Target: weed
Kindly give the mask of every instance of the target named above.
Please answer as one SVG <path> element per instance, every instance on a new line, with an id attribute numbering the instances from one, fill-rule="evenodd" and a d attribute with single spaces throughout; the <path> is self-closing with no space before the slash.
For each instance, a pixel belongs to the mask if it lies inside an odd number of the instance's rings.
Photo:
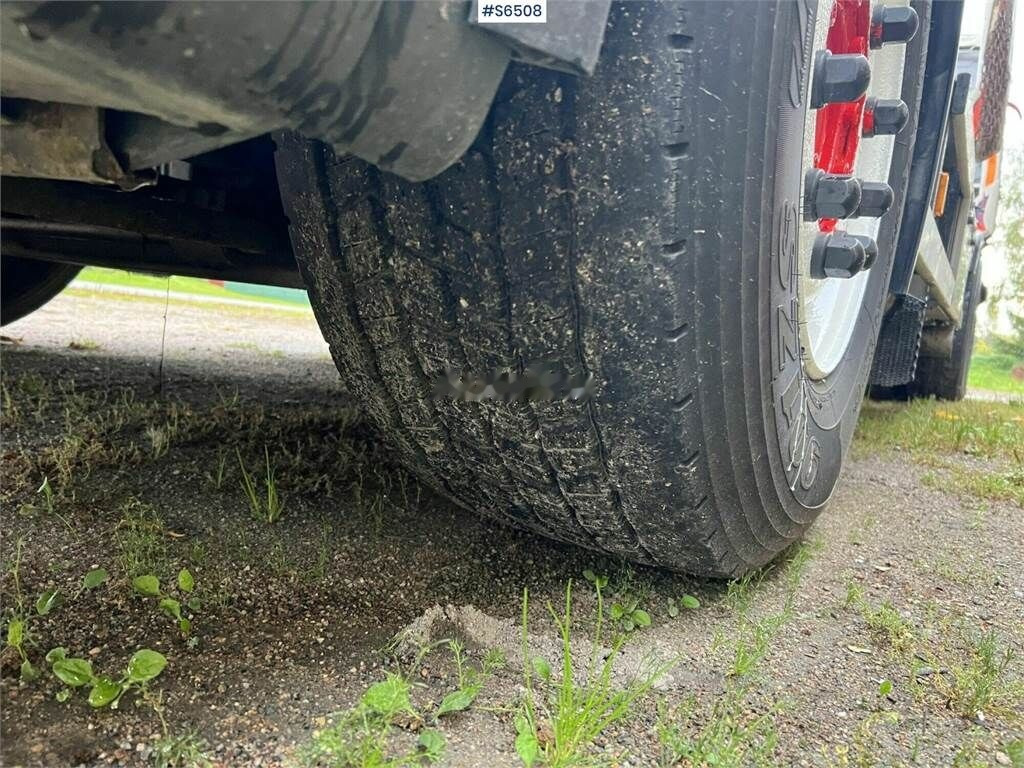
<path id="1" fill-rule="evenodd" d="M 700 606 L 699 600 L 695 597 L 689 594 L 685 594 L 677 599 L 670 597 L 668 600 L 668 607 L 667 611 L 670 617 L 675 618 L 680 614 L 681 609 L 690 610 L 697 610 Z"/>
<path id="2" fill-rule="evenodd" d="M 150 442 L 152 459 L 157 460 L 164 456 L 169 450 L 171 438 L 169 430 L 163 427 L 155 426 L 152 425 L 147 427 L 144 434 Z"/>
<path id="3" fill-rule="evenodd" d="M 208 768 L 212 766 L 212 762 L 206 753 L 207 743 L 194 731 L 188 731 L 178 734 L 165 734 L 155 741 L 152 747 L 152 758 L 155 768 Z"/>
<path id="4" fill-rule="evenodd" d="M 69 522 L 61 514 L 56 511 L 55 504 L 55 495 L 48 477 L 44 477 L 43 482 L 37 490 L 37 494 L 42 494 L 44 499 L 46 510 L 49 514 L 58 518 L 65 526 L 69 531 L 73 529 Z"/>
<path id="5" fill-rule="evenodd" d="M 846 605 L 858 610 L 866 623 L 876 636 L 883 641 L 897 654 L 905 654 L 914 647 L 917 637 L 912 624 L 904 618 L 888 600 L 875 607 L 871 606 L 864 598 L 862 589 L 852 582 L 847 585 Z"/>
<path id="6" fill-rule="evenodd" d="M 467 664 L 462 643 L 457 640 L 449 640 L 447 643 L 453 655 L 453 659 L 456 665 L 457 679 L 457 689 L 445 695 L 434 714 L 436 720 L 443 716 L 468 709 L 476 698 L 483 686 L 485 679 L 494 669 L 488 665 L 494 661 L 486 659 L 481 670 L 477 670 Z"/>
<path id="7" fill-rule="evenodd" d="M 524 590 L 522 617 L 522 639 L 526 695 L 515 717 L 517 753 L 528 767 L 540 762 L 550 766 L 569 766 L 584 763 L 590 746 L 596 738 L 610 727 L 628 717 L 633 706 L 672 665 L 649 665 L 623 689 L 616 689 L 612 682 L 612 667 L 625 639 L 623 633 L 616 636 L 608 653 L 602 653 L 601 648 L 604 616 L 601 589 L 596 583 L 598 613 L 583 684 L 576 683 L 571 645 L 571 581 L 566 587 L 564 611 L 559 616 L 549 602 L 548 610 L 558 629 L 562 644 L 561 674 L 557 680 L 547 662 L 530 654 L 527 637 L 528 593 Z"/>
<path id="8" fill-rule="evenodd" d="M 278 493 L 274 470 L 271 466 L 268 447 L 264 444 L 266 474 L 264 479 L 265 485 L 265 501 L 257 491 L 253 476 L 248 471 L 242 459 L 240 452 L 236 449 L 236 453 L 242 475 L 241 482 L 253 516 L 258 519 L 268 523 L 275 523 L 283 513 L 283 503 Z"/>
<path id="9" fill-rule="evenodd" d="M 750 571 L 739 579 L 728 582 L 725 600 L 726 607 L 741 614 L 747 614 L 752 603 L 755 591 L 766 573 L 764 569 Z"/>
<path id="10" fill-rule="evenodd" d="M 1009 757 L 1013 768 L 1024 768 L 1024 739 L 1015 739 L 1004 744 L 1003 750 L 1007 757 Z"/>
<path id="11" fill-rule="evenodd" d="M 733 645 L 733 656 L 726 674 L 731 677 L 742 678 L 752 674 L 766 654 L 771 640 L 781 626 L 787 619 L 789 615 L 782 613 L 755 620 L 744 619 Z"/>
<path id="12" fill-rule="evenodd" d="M 156 515 L 152 507 L 132 497 L 121 506 L 122 517 L 114 529 L 114 540 L 118 555 L 117 559 L 121 571 L 129 578 L 151 573 L 162 573 L 167 569 L 168 555 L 164 524 Z"/>
<path id="13" fill-rule="evenodd" d="M 638 607 L 639 597 L 628 595 L 619 600 L 614 601 L 609 612 L 609 618 L 616 623 L 622 631 L 628 633 L 637 628 L 644 628 L 650 626 L 651 622 L 650 615 L 644 610 Z"/>
<path id="14" fill-rule="evenodd" d="M 58 701 L 66 701 L 71 695 L 73 689 L 89 687 L 88 702 L 94 708 L 112 707 L 116 709 L 122 694 L 135 689 L 145 696 L 150 681 L 160 675 L 166 666 L 167 660 L 161 653 L 147 649 L 140 649 L 132 655 L 122 676 L 117 680 L 104 676 L 99 676 L 94 673 L 91 662 L 87 659 L 67 657 L 65 647 L 56 647 L 46 654 L 46 660 L 51 666 L 52 672 L 66 687 L 57 694 Z"/>
<path id="15" fill-rule="evenodd" d="M 1024 707 L 1024 685 L 1021 681 L 1009 678 L 1008 672 L 1015 655 L 1010 647 L 1001 648 L 994 630 L 974 637 L 967 638 L 966 645 L 967 658 L 966 663 L 956 662 L 950 665 L 950 676 L 938 676 L 935 682 L 936 686 L 958 712 L 965 717 L 976 717 L 978 712 L 989 714 L 1003 714 L 1012 717 Z"/>
<path id="16" fill-rule="evenodd" d="M 811 561 L 816 553 L 820 551 L 823 546 L 823 542 L 819 537 L 808 540 L 802 541 L 791 548 L 789 557 L 785 565 L 786 591 L 786 601 L 785 608 L 786 612 L 791 612 L 800 583 Z"/>
<path id="17" fill-rule="evenodd" d="M 31 640 L 29 618 L 25 608 L 21 586 L 20 571 L 23 543 L 23 539 L 17 539 L 14 560 L 8 571 L 14 585 L 15 597 L 15 606 L 7 623 L 6 639 L 7 647 L 13 649 L 18 655 L 21 660 L 20 672 L 22 680 L 29 681 L 38 677 L 38 672 L 30 661 L 25 647 Z"/>
<path id="18" fill-rule="evenodd" d="M 205 476 L 215 490 L 221 490 L 226 474 L 226 468 L 227 458 L 226 453 L 222 450 L 218 450 L 216 466 L 212 472 L 207 472 Z"/>
<path id="19" fill-rule="evenodd" d="M 661 764 L 668 766 L 714 766 L 718 768 L 742 768 L 774 765 L 772 757 L 777 745 L 774 719 L 775 711 L 757 715 L 750 713 L 744 697 L 737 690 L 731 689 L 717 700 L 709 716 L 696 716 L 696 698 L 691 698 L 674 712 L 660 711 L 657 728 L 658 737 L 661 745 Z M 694 722 L 700 723 L 699 731 L 691 736 L 681 723 Z"/>
<path id="20" fill-rule="evenodd" d="M 987 768 L 989 764 L 979 753 L 977 736 L 972 735 L 964 739 L 953 758 L 952 768 Z"/>
<path id="21" fill-rule="evenodd" d="M 163 592 L 158 577 L 151 574 L 142 575 L 133 579 L 132 586 L 135 592 L 145 597 L 156 599 L 158 608 L 163 614 L 175 620 L 183 637 L 189 637 L 195 613 L 199 610 L 200 604 L 198 598 L 192 595 L 195 588 L 194 576 L 186 569 L 182 569 L 179 573 L 177 579 L 177 587 L 188 610 L 188 615 L 183 614 L 183 607 L 180 600 Z"/>
<path id="22" fill-rule="evenodd" d="M 436 762 L 444 753 L 444 738 L 438 731 L 431 729 L 421 730 L 417 744 L 414 748 L 396 749 L 390 725 L 401 716 L 421 723 L 420 714 L 413 708 L 410 696 L 411 688 L 409 681 L 401 675 L 389 673 L 384 680 L 369 687 L 354 707 L 337 715 L 334 722 L 330 727 L 314 732 L 312 743 L 300 752 L 300 758 L 308 765 L 327 765 L 339 768 L 390 768 Z"/>
<path id="23" fill-rule="evenodd" d="M 825 756 L 829 768 L 873 768 L 880 765 L 879 751 L 880 747 L 877 732 L 880 725 L 894 725 L 899 722 L 898 714 L 891 711 L 874 711 L 867 715 L 857 726 L 851 743 L 835 746 Z"/>
<path id="24" fill-rule="evenodd" d="M 648 585 L 641 585 L 639 589 L 635 589 L 635 580 L 632 569 L 627 568 L 615 589 L 615 597 L 609 610 L 609 618 L 623 632 L 629 633 L 638 628 L 644 628 L 650 626 L 651 618 L 648 612 L 640 607 L 641 600 L 645 598 L 651 589 Z M 599 591 L 605 589 L 610 581 L 606 575 L 598 575 L 588 569 L 583 572 L 583 577 Z"/>

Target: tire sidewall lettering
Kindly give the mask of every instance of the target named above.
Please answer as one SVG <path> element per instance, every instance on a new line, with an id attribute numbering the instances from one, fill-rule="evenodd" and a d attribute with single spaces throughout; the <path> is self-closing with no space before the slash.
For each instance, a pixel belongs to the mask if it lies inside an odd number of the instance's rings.
<path id="1" fill-rule="evenodd" d="M 831 382 L 812 382 L 804 373 L 799 325 L 799 237 L 800 222 L 798 200 L 803 160 L 802 146 L 783 145 L 784 131 L 778 131 L 774 153 L 769 148 L 768 157 L 776 157 L 773 226 L 771 254 L 773 261 L 769 317 L 772 348 L 772 397 L 775 427 L 786 484 L 796 502 L 807 508 L 816 508 L 828 500 L 838 479 L 842 449 L 839 425 L 842 414 L 838 413 Z M 786 96 L 779 101 L 779 122 L 803 126 L 816 10 L 803 0 L 793 0 L 788 10 L 793 16 L 788 25 L 793 37 L 787 49 L 789 58 L 784 70 Z"/>

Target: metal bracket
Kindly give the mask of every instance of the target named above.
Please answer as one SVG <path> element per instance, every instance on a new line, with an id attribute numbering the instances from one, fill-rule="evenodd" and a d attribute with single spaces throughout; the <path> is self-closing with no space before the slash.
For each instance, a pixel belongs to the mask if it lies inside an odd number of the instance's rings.
<path id="1" fill-rule="evenodd" d="M 473 0 L 468 22 L 500 38 L 512 48 L 514 58 L 529 64 L 580 75 L 593 75 L 604 38 L 611 0 L 547 0 L 547 23 L 521 23 L 477 24 L 477 10 L 481 0 Z"/>

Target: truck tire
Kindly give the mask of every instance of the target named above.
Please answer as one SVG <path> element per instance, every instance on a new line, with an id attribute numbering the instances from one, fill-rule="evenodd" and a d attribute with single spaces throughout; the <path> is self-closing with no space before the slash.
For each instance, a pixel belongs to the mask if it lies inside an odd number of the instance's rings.
<path id="1" fill-rule="evenodd" d="M 459 163 L 431 181 L 413 184 L 290 133 L 278 136 L 278 174 L 297 259 L 342 378 L 404 462 L 436 489 L 470 509 L 521 528 L 635 561 L 703 575 L 733 577 L 766 563 L 801 536 L 832 495 L 858 417 L 887 288 L 901 191 L 877 232 L 880 257 L 864 278 L 864 294 L 839 360 L 825 376 L 808 376 L 801 343 L 798 262 L 808 91 L 816 30 L 815 9 L 804 2 L 619 3 L 613 7 L 597 73 L 586 79 L 519 65 L 510 66 L 482 135 Z M 448 367 L 483 375 L 495 369 L 523 370 L 541 360 L 554 360 L 573 374 L 593 376 L 597 392 L 585 402 L 472 402 L 432 397 L 435 379 Z"/>
<path id="2" fill-rule="evenodd" d="M 920 357 L 914 379 L 909 388 L 911 397 L 920 398 L 934 397 L 941 400 L 960 401 L 966 396 L 967 380 L 974 343 L 977 310 L 982 301 L 981 259 L 978 252 L 973 251 L 972 263 L 966 279 L 962 304 L 962 323 L 953 333 L 952 352 L 951 357 Z"/>
<path id="3" fill-rule="evenodd" d="M 81 270 L 80 266 L 2 255 L 0 259 L 0 325 L 7 325 L 37 310 L 61 292 Z"/>

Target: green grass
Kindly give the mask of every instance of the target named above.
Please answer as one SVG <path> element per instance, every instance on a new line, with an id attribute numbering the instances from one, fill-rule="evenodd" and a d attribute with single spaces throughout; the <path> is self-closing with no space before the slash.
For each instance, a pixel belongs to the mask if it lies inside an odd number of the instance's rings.
<path id="1" fill-rule="evenodd" d="M 117 561 L 121 571 L 129 578 L 149 574 L 164 574 L 169 566 L 169 555 L 166 540 L 166 531 L 163 521 L 157 516 L 154 507 L 130 497 L 121 507 L 120 511 L 122 515 L 114 530 L 113 538 L 117 553 Z"/>
<path id="2" fill-rule="evenodd" d="M 930 400 L 917 400 L 909 403 L 865 402 L 857 431 L 856 449 L 862 453 L 898 449 L 919 457 L 937 453 L 965 454 L 994 459 L 1013 460 L 1024 443 L 1024 408 L 1021 404 L 978 401 L 945 402 Z"/>
<path id="3" fill-rule="evenodd" d="M 336 715 L 332 724 L 327 728 L 314 732 L 311 744 L 302 750 L 300 758 L 304 764 L 312 766 L 332 766 L 338 768 L 395 768 L 436 762 L 443 754 L 445 738 L 435 729 L 425 729 L 420 732 L 418 743 L 412 747 L 396 744 L 392 725 L 401 718 L 422 724 L 422 717 L 413 706 L 411 699 L 412 686 L 406 677 L 395 673 L 388 673 L 385 679 L 370 686 L 352 708 Z"/>
<path id="4" fill-rule="evenodd" d="M 208 744 L 195 731 L 187 731 L 179 734 L 167 734 L 158 739 L 153 745 L 151 760 L 155 768 L 210 768 L 212 762 L 206 752 Z"/>
<path id="5" fill-rule="evenodd" d="M 571 582 L 566 586 L 564 610 L 560 615 L 549 602 L 547 607 L 562 642 L 561 669 L 556 674 L 545 660 L 532 654 L 528 646 L 527 623 L 528 596 L 524 589 L 522 620 L 522 638 L 526 695 L 515 717 L 516 751 L 527 766 L 540 764 L 554 768 L 565 768 L 598 765 L 609 761 L 595 755 L 592 745 L 599 736 L 634 713 L 634 707 L 673 664 L 648 663 L 625 687 L 618 688 L 612 681 L 613 664 L 628 635 L 620 631 L 610 642 L 610 651 L 603 652 L 604 613 L 600 586 L 596 584 L 597 602 L 596 624 L 582 682 L 577 676 L 571 644 Z"/>
<path id="6" fill-rule="evenodd" d="M 943 465 L 939 471 L 924 474 L 921 478 L 921 484 L 943 490 L 952 489 L 968 495 L 990 500 L 1015 502 L 1024 507 L 1024 453 L 1021 461 L 1013 461 L 1010 467 L 993 471 L 977 469 L 966 469 L 948 463 Z"/>
<path id="7" fill-rule="evenodd" d="M 660 764 L 666 766 L 714 766 L 718 768 L 765 768 L 776 765 L 774 754 L 778 740 L 775 725 L 775 709 L 759 715 L 750 712 L 750 704 L 740 691 L 730 689 L 716 701 L 710 713 L 698 711 L 694 696 L 673 712 L 660 712 L 657 729 L 661 750 Z M 697 732 L 691 733 L 687 725 Z"/>
<path id="8" fill-rule="evenodd" d="M 1024 706 L 1024 683 L 1010 671 L 1015 655 L 1012 649 L 1001 644 L 995 631 L 978 634 L 965 634 L 960 639 L 960 653 L 955 656 L 949 665 L 949 675 L 937 677 L 936 685 L 953 708 L 966 718 L 975 717 L 977 712 L 1004 717 L 1012 721 L 1021 722 L 1020 712 Z"/>
<path id="9" fill-rule="evenodd" d="M 864 402 L 853 451 L 860 456 L 899 451 L 931 468 L 921 478 L 922 484 L 942 490 L 990 500 L 1024 503 L 1024 404 L 977 401 L 946 402 L 931 400 L 918 400 L 908 403 Z M 965 462 L 964 455 L 976 457 L 978 461 Z"/>
<path id="10" fill-rule="evenodd" d="M 104 285 L 165 291 L 169 288 L 173 292 L 220 298 L 235 298 L 263 302 L 274 305 L 294 307 L 301 302 L 262 295 L 236 293 L 228 291 L 204 279 L 178 276 L 165 277 L 142 273 L 96 267 L 86 267 L 79 273 L 77 280 Z"/>
<path id="11" fill-rule="evenodd" d="M 972 357 L 968 377 L 968 384 L 970 388 L 1024 395 L 1024 378 L 1020 379 L 1015 378 L 1012 374 L 1014 367 L 1024 367 L 1024 361 L 1009 354 L 988 353 L 986 354 L 976 354 Z"/>
<path id="12" fill-rule="evenodd" d="M 975 718 L 978 712 L 1016 724 L 1021 722 L 1021 713 L 1024 709 L 1024 681 L 1020 680 L 1018 659 L 1011 647 L 1001 642 L 995 631 L 977 632 L 962 617 L 952 613 L 917 624 L 886 600 L 875 606 L 865 599 L 862 589 L 855 582 L 848 583 L 847 606 L 857 611 L 880 645 L 891 652 L 891 661 L 904 667 L 910 687 L 923 695 L 929 689 L 938 696 L 937 705 L 952 710 L 967 719 Z M 935 671 L 920 682 L 917 672 L 923 665 Z"/>
<path id="13" fill-rule="evenodd" d="M 265 491 L 265 500 L 257 490 L 254 478 L 247 469 L 240 452 L 236 450 L 241 476 L 241 484 L 251 511 L 254 517 L 267 523 L 275 523 L 283 515 L 284 505 L 278 491 L 275 471 L 271 464 L 269 456 L 269 449 L 264 444 L 264 450 L 266 473 L 264 477 Z"/>
<path id="14" fill-rule="evenodd" d="M 369 687 L 352 708 L 332 716 L 330 725 L 313 733 L 311 743 L 300 750 L 299 758 L 307 766 L 331 766 L 335 768 L 408 768 L 436 763 L 443 758 L 446 740 L 440 728 L 441 724 L 470 708 L 492 674 L 505 664 L 504 655 L 494 650 L 485 653 L 479 665 L 471 665 L 464 646 L 458 640 L 443 640 L 420 647 L 412 668 L 418 670 L 423 659 L 435 649 L 446 648 L 452 653 L 458 685 L 428 710 L 418 708 L 414 700 L 417 690 L 426 686 L 412 683 L 407 675 L 400 672 L 387 672 L 385 678 Z"/>

